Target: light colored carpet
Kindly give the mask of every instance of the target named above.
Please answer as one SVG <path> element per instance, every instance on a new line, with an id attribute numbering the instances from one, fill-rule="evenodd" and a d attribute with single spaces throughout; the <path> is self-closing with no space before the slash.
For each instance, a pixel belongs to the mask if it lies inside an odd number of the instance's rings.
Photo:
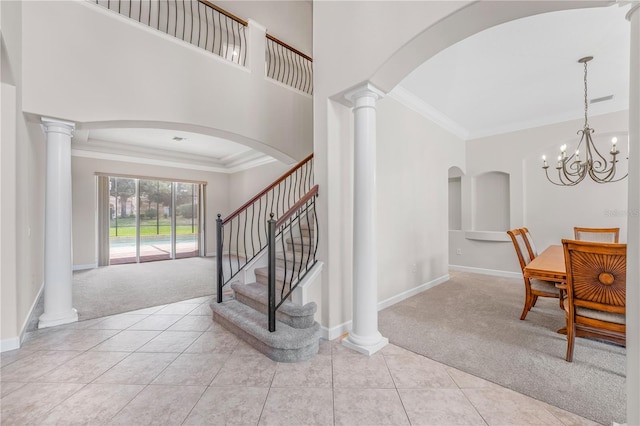
<path id="1" fill-rule="evenodd" d="M 73 303 L 78 312 L 80 321 L 184 300 L 198 297 L 216 294 L 215 258 L 192 258 L 134 264 L 115 265 L 83 271 L 76 271 L 73 275 Z"/>
<path id="2" fill-rule="evenodd" d="M 581 338 L 576 339 L 573 363 L 565 362 L 566 336 L 554 332 L 564 326 L 564 314 L 559 307 L 557 299 L 540 299 L 524 321 L 519 320 L 524 301 L 524 285 L 521 279 L 503 278 L 453 271 L 449 281 L 379 312 L 379 330 L 392 343 L 438 361 L 606 425 L 613 422 L 624 423 L 626 416 L 626 349 L 617 345 Z"/>

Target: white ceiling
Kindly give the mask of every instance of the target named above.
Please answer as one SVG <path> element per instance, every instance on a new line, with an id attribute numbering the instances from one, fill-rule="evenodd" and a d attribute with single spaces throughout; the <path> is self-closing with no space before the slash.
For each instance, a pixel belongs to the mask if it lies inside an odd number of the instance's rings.
<path id="1" fill-rule="evenodd" d="M 584 96 L 583 65 L 576 61 L 586 55 L 595 57 L 588 65 L 588 98 L 593 99 L 611 95 L 614 99 L 589 105 L 589 116 L 628 109 L 628 97 L 630 37 L 629 22 L 624 18 L 628 8 L 615 5 L 605 8 L 580 9 L 543 14 L 514 21 L 491 28 L 466 39 L 439 53 L 414 71 L 393 90 L 392 95 L 428 115 L 463 139 L 470 139 L 584 117 Z"/>
<path id="2" fill-rule="evenodd" d="M 152 128 L 110 128 L 104 129 L 76 131 L 72 142 L 73 156 L 108 159 L 148 164 L 153 164 L 174 167 L 179 167 L 218 172 L 235 172 L 275 160 L 271 157 L 247 146 L 224 139 L 207 135 L 182 131 Z"/>

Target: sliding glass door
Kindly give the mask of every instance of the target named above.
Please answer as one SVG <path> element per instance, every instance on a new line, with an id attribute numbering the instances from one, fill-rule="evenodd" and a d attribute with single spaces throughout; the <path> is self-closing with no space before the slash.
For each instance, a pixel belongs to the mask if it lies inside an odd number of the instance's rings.
<path id="1" fill-rule="evenodd" d="M 140 179 L 109 176 L 109 264 L 131 263 L 201 256 L 201 204 L 202 184 L 148 179 Z"/>

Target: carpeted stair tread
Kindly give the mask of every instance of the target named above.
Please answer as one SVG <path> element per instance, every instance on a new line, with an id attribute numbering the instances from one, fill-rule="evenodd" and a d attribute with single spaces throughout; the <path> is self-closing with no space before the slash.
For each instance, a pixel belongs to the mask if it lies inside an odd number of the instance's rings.
<path id="1" fill-rule="evenodd" d="M 264 267 L 260 268 L 256 268 L 254 271 L 256 277 L 256 281 L 265 285 L 268 285 L 268 267 Z M 291 272 L 279 267 L 276 267 L 276 283 L 282 283 L 285 278 L 285 271 L 286 273 L 286 277 L 288 281 L 291 277 Z"/>
<path id="2" fill-rule="evenodd" d="M 294 328 L 307 328 L 312 326 L 314 322 L 314 315 L 317 309 L 317 305 L 313 301 L 302 306 L 289 301 L 285 300 L 279 308 L 276 316 L 277 320 L 281 321 Z M 235 293 L 235 299 L 266 315 L 268 312 L 268 289 L 265 285 L 258 283 L 243 284 L 234 282 L 231 286 Z"/>
<path id="3" fill-rule="evenodd" d="M 295 362 L 308 360 L 318 353 L 320 333 L 320 326 L 316 321 L 311 327 L 303 329 L 293 328 L 279 321 L 276 322 L 276 331 L 269 333 L 267 316 L 236 300 L 232 300 L 222 303 L 211 302 L 210 306 L 213 312 L 213 319 L 224 326 L 256 349 L 275 361 L 282 362 Z"/>

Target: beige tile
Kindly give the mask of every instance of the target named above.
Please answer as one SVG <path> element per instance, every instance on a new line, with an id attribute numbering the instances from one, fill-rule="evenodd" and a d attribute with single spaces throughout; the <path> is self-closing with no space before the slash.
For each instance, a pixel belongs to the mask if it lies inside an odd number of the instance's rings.
<path id="1" fill-rule="evenodd" d="M 87 329 L 113 329 L 120 330 L 125 329 L 131 326 L 148 317 L 148 315 L 120 314 L 105 318 L 101 321 L 87 327 Z"/>
<path id="2" fill-rule="evenodd" d="M 479 413 L 489 425 L 503 425 L 507 424 L 522 425 L 562 425 L 562 422 L 545 409 L 546 404 L 520 394 L 505 388 L 483 388 L 479 389 L 462 389 L 465 395 Z"/>
<path id="3" fill-rule="evenodd" d="M 448 374 L 444 365 L 419 355 L 412 355 L 385 356 L 386 362 L 396 387 L 399 388 L 457 388 L 456 384 Z"/>
<path id="4" fill-rule="evenodd" d="M 177 354 L 171 353 L 132 353 L 119 363 L 95 380 L 94 383 L 121 384 L 150 384 L 177 356 Z"/>
<path id="5" fill-rule="evenodd" d="M 89 383 L 129 355 L 125 352 L 93 352 L 89 351 L 82 354 L 70 360 L 46 374 L 38 378 L 38 382 L 47 382 L 82 383 L 86 384 Z"/>
<path id="6" fill-rule="evenodd" d="M 5 396 L 2 400 L 0 416 L 3 425 L 32 424 L 39 418 L 60 403 L 85 386 L 80 384 L 40 383 L 30 383 Z"/>
<path id="7" fill-rule="evenodd" d="M 114 425 L 138 426 L 147 425 L 179 425 L 185 420 L 206 389 L 206 386 L 176 386 L 150 385 L 141 392 L 122 410 L 108 423 Z"/>
<path id="8" fill-rule="evenodd" d="M 100 330 L 78 329 L 60 330 L 50 334 L 44 334 L 32 340 L 27 341 L 24 346 L 25 349 L 36 350 L 78 351 L 85 351 L 95 346 L 116 334 L 120 330 Z"/>
<path id="9" fill-rule="evenodd" d="M 558 419 L 566 426 L 598 426 L 601 424 L 585 418 L 573 413 L 564 410 L 560 408 L 545 404 L 546 411 L 548 411 Z"/>
<path id="10" fill-rule="evenodd" d="M 0 381 L 5 382 L 34 382 L 41 376 L 82 353 L 78 351 L 39 351 L 30 356 L 19 360 L 5 367 L 0 370 Z"/>
<path id="11" fill-rule="evenodd" d="M 322 355 L 318 355 L 307 361 L 291 363 L 278 363 L 275 375 L 271 387 L 291 387 L 328 388 L 332 388 L 332 360 L 330 356 Z"/>
<path id="12" fill-rule="evenodd" d="M 468 400 L 464 394 L 460 389 L 399 389 L 400 398 L 412 425 L 437 426 L 480 425 L 486 425 L 482 418 Z"/>
<path id="13" fill-rule="evenodd" d="M 181 353 L 191 345 L 203 332 L 185 331 L 164 331 L 137 350 L 139 352 L 170 352 Z"/>
<path id="14" fill-rule="evenodd" d="M 234 355 L 229 357 L 211 384 L 213 386 L 225 386 L 230 385 L 241 386 L 270 387 L 278 364 L 261 354 L 257 355 Z"/>
<path id="15" fill-rule="evenodd" d="M 415 353 L 408 350 L 392 344 L 388 344 L 379 352 L 386 356 L 395 356 L 402 355 L 411 356 L 416 355 Z"/>
<path id="16" fill-rule="evenodd" d="M 478 377 L 472 375 L 452 367 L 446 367 L 446 371 L 458 386 L 460 388 L 482 388 L 501 387 L 491 382 Z"/>
<path id="17" fill-rule="evenodd" d="M 319 350 L 318 355 L 326 355 L 331 356 L 332 354 L 332 342 L 324 339 L 320 339 L 319 346 Z"/>
<path id="18" fill-rule="evenodd" d="M 188 314 L 199 306 L 199 304 L 183 303 L 176 303 L 167 305 L 155 313 L 153 315 L 170 315 L 177 314 L 184 315 Z"/>
<path id="19" fill-rule="evenodd" d="M 106 340 L 102 343 L 91 349 L 91 351 L 132 352 L 138 349 L 155 337 L 161 333 L 161 331 L 129 330 L 125 330 Z"/>
<path id="20" fill-rule="evenodd" d="M 238 345 L 240 341 L 235 335 L 225 331 L 216 331 L 214 332 L 206 331 L 184 351 L 187 353 L 224 353 L 229 354 L 233 352 Z"/>
<path id="21" fill-rule="evenodd" d="M 26 385 L 26 383 L 12 382 L 1 382 L 0 385 L 0 398 L 2 398 L 20 388 Z"/>
<path id="22" fill-rule="evenodd" d="M 334 388 L 393 388 L 395 387 L 384 358 L 381 354 L 377 354 L 370 356 L 359 354 L 355 356 L 351 354 L 341 355 L 337 355 L 334 351 L 333 362 L 333 378 Z"/>
<path id="23" fill-rule="evenodd" d="M 271 388 L 268 395 L 260 420 L 259 425 L 333 425 L 333 393 L 331 389 L 321 388 Z"/>
<path id="24" fill-rule="evenodd" d="M 20 359 L 33 355 L 36 352 L 32 351 L 23 349 L 15 349 L 17 350 L 7 351 L 0 353 L 0 368 L 4 367 Z"/>
<path id="25" fill-rule="evenodd" d="M 211 325 L 213 321 L 210 316 L 192 315 L 187 315 L 168 328 L 168 331 L 199 331 L 203 332 L 207 330 Z"/>
<path id="26" fill-rule="evenodd" d="M 211 308 L 208 303 L 203 303 L 189 313 L 188 315 L 209 316 L 207 317 L 212 318 L 212 312 Z"/>
<path id="27" fill-rule="evenodd" d="M 177 385 L 201 385 L 208 386 L 229 356 L 225 354 L 216 354 L 203 353 L 199 354 L 182 354 L 171 363 L 151 384 Z"/>
<path id="28" fill-rule="evenodd" d="M 244 341 L 240 339 L 238 339 L 238 343 L 235 348 L 233 352 L 234 355 L 247 355 L 260 356 L 264 356 L 261 352 L 256 349 L 249 344 Z"/>
<path id="29" fill-rule="evenodd" d="M 129 312 L 127 313 L 129 314 L 150 315 L 157 312 L 158 311 L 166 306 L 167 305 L 161 305 L 157 306 L 146 308 L 141 309 Z"/>
<path id="30" fill-rule="evenodd" d="M 133 399 L 138 393 L 144 389 L 145 385 L 89 384 L 36 421 L 37 424 L 48 425 L 52 424 L 61 425 L 69 425 L 73 424 L 92 425 L 103 424 L 109 420 Z"/>
<path id="31" fill-rule="evenodd" d="M 376 425 L 409 425 L 409 421 L 397 392 L 395 389 L 334 389 L 334 405 L 335 425 L 343 425 L 354 426 L 361 425 L 365 426 Z"/>
<path id="32" fill-rule="evenodd" d="M 151 315 L 128 328 L 130 330 L 140 330 L 163 331 L 175 323 L 183 317 L 183 315 L 161 315 L 155 314 Z"/>
<path id="33" fill-rule="evenodd" d="M 269 390 L 268 388 L 260 387 L 244 387 L 227 386 L 223 387 L 209 387 L 193 409 L 183 425 L 218 425 L 222 424 L 231 425 L 257 425 Z"/>
<path id="34" fill-rule="evenodd" d="M 208 296 L 204 296 L 196 298 L 184 300 L 176 303 L 191 304 L 207 304 L 207 305 L 212 301 L 213 301 L 215 297 L 214 295 L 210 295 Z"/>

